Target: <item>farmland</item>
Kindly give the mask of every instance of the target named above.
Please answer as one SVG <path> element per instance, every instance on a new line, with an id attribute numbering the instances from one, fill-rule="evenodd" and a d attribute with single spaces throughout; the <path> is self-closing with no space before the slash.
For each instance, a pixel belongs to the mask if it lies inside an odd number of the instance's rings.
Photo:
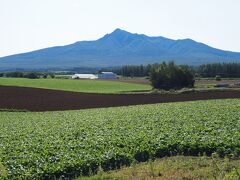
<path id="1" fill-rule="evenodd" d="M 147 104 L 161 103 L 168 102 L 174 102 L 191 101 L 198 100 L 221 99 L 227 99 L 240 98 L 240 92 L 238 91 L 201 92 L 195 93 L 173 94 L 143 94 L 139 93 L 135 94 L 111 94 L 89 93 L 85 93 L 64 91 L 54 90 L 35 88 L 17 87 L 11 86 L 0 86 L 0 109 L 15 110 L 42 111 L 76 110 L 93 108 L 114 107 L 134 105 Z"/>
<path id="2" fill-rule="evenodd" d="M 100 80 L 102 81 L 94 80 L 80 80 L 58 79 L 36 79 L 16 78 L 0 78 L 0 85 L 5 86 L 15 86 L 28 87 L 41 88 L 48 89 L 61 90 L 78 92 L 99 93 L 118 93 L 134 91 L 147 91 L 151 89 L 151 85 L 136 84 L 120 82 L 106 81 Z"/>
<path id="3" fill-rule="evenodd" d="M 95 172 L 100 167 L 105 170 L 118 168 L 123 165 L 129 165 L 133 163 L 166 156 L 179 154 L 195 156 L 201 154 L 211 155 L 211 153 L 216 152 L 222 157 L 229 154 L 232 157 L 239 158 L 240 154 L 240 99 L 233 99 L 231 100 L 216 100 L 159 104 L 112 108 L 55 112 L 0 112 L 0 136 L 1 140 L 0 149 L 0 167 L 6 172 L 3 174 L 9 178 L 26 178 L 30 179 L 39 178 L 64 177 L 73 177 L 80 174 L 85 175 Z"/>

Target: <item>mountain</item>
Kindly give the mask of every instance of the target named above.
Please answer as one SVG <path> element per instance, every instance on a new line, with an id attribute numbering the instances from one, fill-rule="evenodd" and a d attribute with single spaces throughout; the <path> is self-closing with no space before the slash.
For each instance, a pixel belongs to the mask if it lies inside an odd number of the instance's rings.
<path id="1" fill-rule="evenodd" d="M 156 63 L 164 61 L 174 60 L 176 63 L 181 64 L 197 65 L 205 63 L 226 62 L 240 62 L 240 53 L 220 50 L 190 39 L 174 40 L 163 37 L 151 37 L 141 34 L 135 34 L 119 29 L 117 29 L 110 34 L 107 34 L 103 37 L 95 41 L 80 41 L 69 45 L 52 47 L 31 52 L 13 55 L 0 58 L 0 69 L 6 69 L 27 68 L 31 69 L 44 68 L 61 68 L 84 67 L 110 67 L 131 64 L 141 64 Z"/>

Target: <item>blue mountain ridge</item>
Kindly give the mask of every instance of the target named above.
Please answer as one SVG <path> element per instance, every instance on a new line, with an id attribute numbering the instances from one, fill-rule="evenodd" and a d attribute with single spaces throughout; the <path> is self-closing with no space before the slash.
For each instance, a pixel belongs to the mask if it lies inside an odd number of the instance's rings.
<path id="1" fill-rule="evenodd" d="M 135 34 L 119 29 L 117 29 L 110 34 L 107 34 L 103 37 L 94 41 L 80 41 L 70 45 L 51 47 L 30 52 L 8 56 L 0 58 L 0 69 L 23 68 L 28 68 L 32 69 L 41 68 L 61 68 L 84 67 L 111 67 L 129 64 L 140 64 L 159 63 L 163 61 L 168 61 L 173 60 L 179 64 L 197 65 L 205 63 L 228 62 L 240 62 L 240 53 L 237 52 L 225 51 L 211 47 L 202 43 L 200 43 L 190 39 L 174 40 L 159 36 L 160 37 L 151 37 L 141 34 Z"/>

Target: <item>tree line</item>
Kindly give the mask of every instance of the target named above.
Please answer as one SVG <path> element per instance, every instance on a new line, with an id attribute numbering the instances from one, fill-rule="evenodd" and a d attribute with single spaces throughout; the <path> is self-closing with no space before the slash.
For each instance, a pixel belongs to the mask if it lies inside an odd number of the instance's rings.
<path id="1" fill-rule="evenodd" d="M 239 78 L 240 76 L 240 63 L 216 63 L 212 64 L 208 64 L 200 65 L 200 66 L 196 68 L 196 74 L 200 76 L 201 77 L 213 77 L 220 76 L 224 78 Z"/>
<path id="2" fill-rule="evenodd" d="M 4 73 L 0 73 L 0 77 L 16 78 L 26 78 L 33 79 L 46 78 L 51 77 L 49 78 L 53 78 L 56 76 L 52 73 L 47 73 L 31 72 L 8 72 Z"/>
<path id="3" fill-rule="evenodd" d="M 188 67 L 196 77 L 214 77 L 219 76 L 223 78 L 240 78 L 240 63 L 214 63 L 212 64 L 205 64 L 198 66 L 194 67 L 192 66 L 188 66 Z M 143 77 L 150 76 L 150 73 L 153 68 L 159 66 L 160 64 L 155 63 L 157 64 L 139 65 L 127 65 L 117 68 L 108 68 L 102 69 L 106 71 L 111 71 L 119 75 L 127 77 Z"/>

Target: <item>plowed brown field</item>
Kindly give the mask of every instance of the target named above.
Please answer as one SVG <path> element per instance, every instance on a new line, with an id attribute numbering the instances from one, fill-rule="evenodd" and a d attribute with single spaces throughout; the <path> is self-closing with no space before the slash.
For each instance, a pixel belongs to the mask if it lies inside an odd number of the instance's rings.
<path id="1" fill-rule="evenodd" d="M 84 109 L 93 108 L 112 107 L 133 105 L 148 104 L 160 103 L 171 102 L 190 101 L 197 100 L 220 99 L 233 98 L 240 98 L 240 92 L 208 92 L 185 94 L 167 94 L 163 95 L 151 94 L 101 94 L 85 93 L 69 92 L 57 90 L 53 90 L 32 88 L 20 87 L 0 86 L 0 109 L 16 109 L 34 111 L 46 111 L 69 110 Z"/>

